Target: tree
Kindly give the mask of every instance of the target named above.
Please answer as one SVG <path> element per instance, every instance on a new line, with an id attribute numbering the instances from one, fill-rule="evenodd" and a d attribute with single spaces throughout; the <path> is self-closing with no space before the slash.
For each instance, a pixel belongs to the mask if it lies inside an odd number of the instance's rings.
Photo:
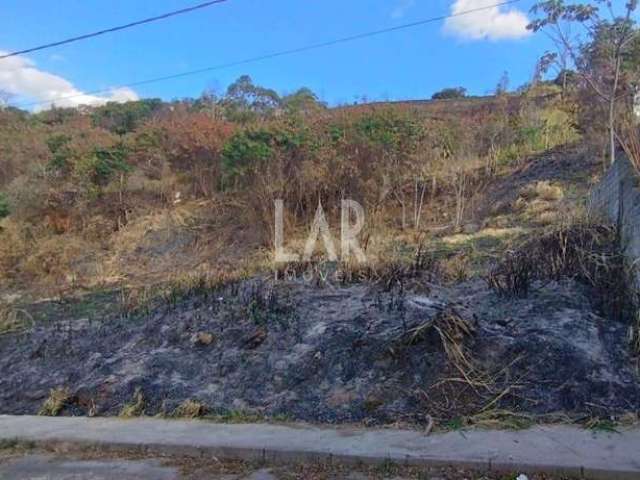
<path id="1" fill-rule="evenodd" d="M 152 144 L 156 143 L 172 170 L 190 183 L 191 192 L 194 197 L 211 197 L 221 186 L 221 157 L 223 147 L 234 131 L 234 126 L 224 121 L 215 119 L 204 112 L 187 112 L 178 110 L 149 124 L 147 134 L 138 136 L 138 142 L 142 142 L 146 155 L 152 155 L 156 147 L 146 148 L 150 139 Z"/>
<path id="2" fill-rule="evenodd" d="M 7 107 L 13 95 L 3 90 L 0 90 L 0 108 L 4 109 L 5 108 Z"/>
<path id="3" fill-rule="evenodd" d="M 308 88 L 304 87 L 299 89 L 295 92 L 282 98 L 282 105 L 285 110 L 290 113 L 302 113 L 306 114 L 315 113 L 326 108 L 326 105 L 322 102 L 320 102 L 316 94 Z"/>
<path id="4" fill-rule="evenodd" d="M 131 101 L 122 103 L 110 102 L 93 110 L 92 119 L 94 126 L 99 126 L 119 135 L 123 135 L 133 131 L 144 121 L 148 119 L 155 113 L 159 111 L 164 103 L 159 99 L 143 99 L 145 100 Z"/>
<path id="5" fill-rule="evenodd" d="M 504 71 L 499 80 L 495 90 L 495 94 L 499 96 L 504 94 L 507 93 L 509 86 L 510 81 L 508 72 Z"/>
<path id="6" fill-rule="evenodd" d="M 437 92 L 432 95 L 432 100 L 455 99 L 462 98 L 466 97 L 467 93 L 466 89 L 462 87 L 458 87 L 456 88 L 446 88 Z"/>
<path id="7" fill-rule="evenodd" d="M 615 162 L 616 138 L 616 115 L 623 79 L 625 60 L 637 42 L 637 31 L 632 16 L 638 6 L 638 0 L 627 0 L 622 16 L 615 13 L 610 1 L 596 0 L 597 4 L 582 3 L 566 4 L 564 0 L 544 0 L 534 5 L 532 12 L 540 16 L 527 27 L 535 32 L 544 31 L 555 41 L 558 52 L 551 53 L 557 60 L 569 59 L 586 86 L 606 105 L 607 115 L 607 124 L 610 161 Z M 581 27 L 586 36 L 573 35 L 571 28 L 574 24 Z M 601 6 L 605 6 L 610 18 L 604 18 L 601 11 Z M 568 64 L 562 65 L 562 71 L 568 71 Z"/>
<path id="8" fill-rule="evenodd" d="M 563 94 L 571 87 L 577 85 L 578 81 L 578 76 L 574 70 L 568 69 L 561 69 L 558 73 L 553 82 L 556 85 L 562 88 Z"/>
<path id="9" fill-rule="evenodd" d="M 245 122 L 259 116 L 268 116 L 281 106 L 281 100 L 278 94 L 274 90 L 259 86 L 254 84 L 251 78 L 247 75 L 243 75 L 230 85 L 229 85 L 222 103 L 227 107 L 228 115 L 230 119 Z"/>

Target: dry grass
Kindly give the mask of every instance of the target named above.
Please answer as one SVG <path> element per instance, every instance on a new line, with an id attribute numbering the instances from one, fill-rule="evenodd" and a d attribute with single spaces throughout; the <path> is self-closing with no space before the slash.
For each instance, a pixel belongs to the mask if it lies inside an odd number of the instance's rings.
<path id="1" fill-rule="evenodd" d="M 520 197 L 526 201 L 531 201 L 536 199 L 548 202 L 555 202 L 564 198 L 564 190 L 560 185 L 554 184 L 548 181 L 539 181 L 525 187 L 521 192 Z"/>
<path id="2" fill-rule="evenodd" d="M 535 416 L 503 409 L 489 409 L 473 415 L 466 420 L 469 426 L 486 429 L 515 430 L 520 430 L 529 428 L 535 424 L 536 420 Z"/>
<path id="3" fill-rule="evenodd" d="M 640 175 L 640 129 L 639 129 L 635 118 L 631 119 L 624 119 L 622 127 L 622 134 L 617 136 L 617 140 L 619 141 L 631 163 Z"/>
<path id="4" fill-rule="evenodd" d="M 592 223 L 588 221 L 577 222 L 552 228 L 525 242 L 512 251 L 508 252 L 493 268 L 487 278 L 489 284 L 497 293 L 507 296 L 525 296 L 529 291 L 533 282 L 537 280 L 544 282 L 569 278 L 582 282 L 592 288 L 594 300 L 603 313 L 615 319 L 629 319 L 635 316 L 638 306 L 638 295 L 632 279 L 633 273 L 618 245 L 616 229 L 611 226 Z"/>
<path id="5" fill-rule="evenodd" d="M 69 389 L 65 387 L 58 387 L 60 388 L 51 389 L 48 397 L 43 404 L 38 413 L 38 415 L 45 416 L 58 416 L 71 399 L 71 393 Z"/>
<path id="6" fill-rule="evenodd" d="M 562 211 L 564 210 L 562 201 L 565 197 L 565 193 L 562 186 L 546 181 L 538 181 L 523 188 L 519 196 L 514 205 L 514 209 L 518 214 L 520 221 L 531 223 L 541 226 L 547 226 L 557 224 L 562 221 L 563 217 Z"/>
<path id="7" fill-rule="evenodd" d="M 464 252 L 461 252 L 438 262 L 439 273 L 445 281 L 456 283 L 462 282 L 468 280 L 472 273 L 472 268 L 470 256 Z"/>
<path id="8" fill-rule="evenodd" d="M 87 284 L 91 276 L 95 260 L 96 246 L 71 233 L 62 235 L 57 235 L 44 238 L 35 243 L 30 251 L 20 264 L 21 274 L 27 278 L 49 288 L 61 290 L 68 289 L 74 289 L 83 284 Z"/>
<path id="9" fill-rule="evenodd" d="M 397 252 L 392 252 L 374 257 L 368 256 L 366 263 L 348 262 L 340 263 L 337 275 L 342 284 L 365 282 L 376 284 L 387 290 L 397 287 L 405 288 L 408 282 L 436 274 L 436 258 L 431 251 L 426 248 L 424 243 L 419 243 L 413 249 L 413 253 L 403 255 Z"/>
<path id="10" fill-rule="evenodd" d="M 20 332 L 31 327 L 34 322 L 33 317 L 26 310 L 13 307 L 9 305 L 4 305 L 0 304 L 0 335 Z"/>
<path id="11" fill-rule="evenodd" d="M 418 342 L 431 330 L 437 332 L 443 349 L 449 362 L 461 375 L 463 379 L 471 385 L 476 386 L 481 375 L 480 370 L 475 366 L 467 343 L 475 332 L 474 326 L 457 312 L 454 307 L 449 307 L 439 314 L 408 332 L 408 342 L 412 344 Z"/>
<path id="12" fill-rule="evenodd" d="M 536 273 L 536 267 L 535 260 L 525 253 L 510 251 L 505 254 L 500 263 L 490 270 L 486 278 L 489 287 L 501 296 L 509 297 L 525 297 L 529 292 Z"/>
<path id="13" fill-rule="evenodd" d="M 144 286 L 139 288 L 128 288 L 122 287 L 119 294 L 120 312 L 122 316 L 127 317 L 138 314 L 149 313 L 151 309 L 154 300 L 157 296 L 153 287 Z"/>
<path id="14" fill-rule="evenodd" d="M 0 221 L 0 280 L 8 280 L 18 272 L 15 271 L 19 261 L 27 254 L 29 246 L 25 233 L 19 224 L 10 218 Z"/>
<path id="15" fill-rule="evenodd" d="M 474 333 L 474 326 L 452 307 L 448 307 L 435 317 L 410 332 L 410 342 L 416 342 L 428 335 L 431 330 L 436 333 L 448 361 L 439 379 L 425 390 L 418 390 L 426 409 L 429 413 L 428 417 L 441 422 L 457 418 L 465 420 L 457 428 L 462 428 L 472 421 L 468 416 L 472 414 L 477 416 L 472 422 L 479 424 L 484 423 L 488 426 L 490 422 L 499 422 L 495 417 L 502 400 L 507 399 L 520 387 L 522 378 L 513 378 L 510 372 L 511 367 L 518 359 L 505 366 L 501 366 L 499 370 L 491 372 L 482 367 L 472 354 L 472 345 Z M 504 418 L 500 422 L 507 423 Z"/>
<path id="16" fill-rule="evenodd" d="M 208 411 L 208 407 L 204 404 L 196 400 L 189 400 L 184 401 L 176 408 L 172 414 L 172 417 L 181 418 L 187 418 L 191 419 L 200 418 L 206 415 Z"/>
<path id="17" fill-rule="evenodd" d="M 524 229 L 519 227 L 511 228 L 497 228 L 489 227 L 472 234 L 456 234 L 442 238 L 443 242 L 450 245 L 462 245 L 471 243 L 478 240 L 488 239 L 503 240 L 509 240 L 517 236 L 522 235 L 525 231 Z"/>
<path id="18" fill-rule="evenodd" d="M 146 402 L 144 395 L 141 389 L 138 387 L 135 391 L 131 402 L 123 406 L 119 414 L 119 417 L 124 418 L 130 418 L 142 416 L 145 414 Z"/>
<path id="19" fill-rule="evenodd" d="M 231 285 L 235 284 L 249 277 L 248 273 L 243 270 L 233 271 L 223 271 L 211 271 L 200 273 L 180 275 L 175 276 L 168 282 L 163 287 L 160 291 L 160 295 L 167 304 L 174 305 L 183 299 L 195 296 L 207 297 L 214 294 Z"/>

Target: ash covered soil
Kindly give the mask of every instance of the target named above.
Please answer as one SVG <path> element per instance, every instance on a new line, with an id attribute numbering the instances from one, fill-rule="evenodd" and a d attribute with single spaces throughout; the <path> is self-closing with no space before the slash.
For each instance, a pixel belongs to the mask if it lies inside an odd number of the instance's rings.
<path id="1" fill-rule="evenodd" d="M 46 324 L 38 323 L 27 332 L 0 336 L 0 414 L 36 414 L 55 387 L 69 389 L 61 415 L 116 415 L 135 398 L 143 398 L 144 414 L 171 414 L 184 400 L 194 400 L 206 405 L 208 413 L 249 415 L 321 422 L 362 422 L 366 424 L 415 423 L 450 420 L 460 416 L 499 409 L 536 414 L 559 412 L 602 416 L 640 409 L 640 381 L 635 372 L 628 345 L 626 325 L 600 317 L 591 306 L 589 289 L 571 281 L 539 285 L 526 299 L 500 298 L 480 278 L 449 287 L 421 282 L 420 287 L 383 289 L 376 285 L 320 286 L 256 279 L 240 282 L 208 295 L 195 295 L 160 306 L 133 318 L 117 316 L 99 321 L 71 317 Z"/>

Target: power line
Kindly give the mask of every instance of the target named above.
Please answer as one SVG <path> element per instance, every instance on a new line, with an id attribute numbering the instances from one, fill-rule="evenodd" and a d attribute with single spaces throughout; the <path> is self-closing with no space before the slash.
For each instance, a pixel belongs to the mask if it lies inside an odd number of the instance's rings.
<path id="1" fill-rule="evenodd" d="M 50 43 L 22 50 L 0 55 L 0 60 L 10 57 L 24 54 L 46 49 L 106 34 L 165 19 L 175 16 L 187 13 L 214 5 L 226 2 L 228 0 L 212 0 L 200 4 L 148 18 L 122 25 L 113 27 L 90 33 Z"/>
<path id="2" fill-rule="evenodd" d="M 20 104 L 16 107 L 27 107 L 53 103 L 57 100 L 66 100 L 88 95 L 96 95 L 109 92 L 121 88 L 130 88 L 209 72 L 248 64 L 280 57 L 309 51 L 362 39 L 442 21 L 450 18 L 462 16 L 485 10 L 517 3 L 522 0 L 509 0 L 496 4 L 421 20 L 392 27 L 349 36 L 296 48 L 284 50 L 233 62 L 216 65 L 174 74 L 167 75 L 125 84 L 110 88 L 97 90 L 41 101 Z"/>

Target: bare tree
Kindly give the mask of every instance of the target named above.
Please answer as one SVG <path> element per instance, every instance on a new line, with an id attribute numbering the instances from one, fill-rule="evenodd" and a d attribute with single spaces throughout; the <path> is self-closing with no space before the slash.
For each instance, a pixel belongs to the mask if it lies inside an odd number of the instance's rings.
<path id="1" fill-rule="evenodd" d="M 3 90 L 0 90 L 0 108 L 5 108 L 9 103 L 13 95 Z"/>
<path id="2" fill-rule="evenodd" d="M 530 24 L 528 28 L 536 32 L 545 31 L 555 43 L 558 52 L 552 54 L 566 74 L 569 59 L 585 83 L 607 107 L 607 127 L 609 138 L 610 162 L 615 162 L 616 128 L 616 109 L 620 96 L 621 77 L 624 58 L 631 43 L 636 37 L 637 32 L 632 16 L 638 6 L 638 0 L 628 0 L 625 5 L 623 15 L 616 15 L 610 0 L 595 0 L 597 5 L 586 3 L 567 4 L 562 0 L 544 0 L 534 5 L 531 12 L 542 15 Z M 571 25 L 580 25 L 582 34 L 573 35 Z M 605 6 L 610 18 L 604 18 L 601 13 Z"/>

